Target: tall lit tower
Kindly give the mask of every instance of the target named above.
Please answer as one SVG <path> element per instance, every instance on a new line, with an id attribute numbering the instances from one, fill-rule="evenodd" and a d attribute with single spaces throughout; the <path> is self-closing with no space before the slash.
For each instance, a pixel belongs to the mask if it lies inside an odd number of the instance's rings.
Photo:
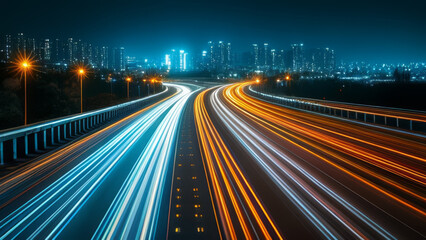
<path id="1" fill-rule="evenodd" d="M 303 43 L 299 44 L 291 44 L 293 56 L 293 68 L 292 70 L 296 72 L 300 72 L 304 71 L 304 54 Z"/>
<path id="2" fill-rule="evenodd" d="M 46 61 L 50 61 L 51 59 L 51 48 L 50 41 L 49 39 L 45 39 L 44 42 L 44 60 Z"/>
<path id="3" fill-rule="evenodd" d="M 253 47 L 252 51 L 253 61 L 253 67 L 258 67 L 259 65 L 259 49 L 257 44 L 253 44 L 252 47 Z"/>
<path id="4" fill-rule="evenodd" d="M 4 44 L 5 58 L 6 62 L 9 62 L 10 57 L 11 59 L 12 47 L 12 39 L 11 35 L 7 34 L 6 36 L 5 34 L 5 46 Z"/>

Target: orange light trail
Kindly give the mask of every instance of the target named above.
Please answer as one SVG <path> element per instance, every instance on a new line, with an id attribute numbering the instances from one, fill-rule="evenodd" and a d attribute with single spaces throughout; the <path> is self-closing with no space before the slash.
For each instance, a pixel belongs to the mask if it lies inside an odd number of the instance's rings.
<path id="1" fill-rule="evenodd" d="M 268 239 L 283 239 L 279 231 L 241 170 L 226 145 L 221 138 L 210 118 L 204 103 L 205 96 L 208 89 L 197 96 L 194 105 L 194 116 L 196 124 L 200 147 L 202 150 L 203 161 L 207 169 L 208 177 L 212 184 L 213 192 L 218 208 L 219 215 L 224 228 L 225 239 L 238 239 L 240 230 L 245 239 L 251 239 L 256 238 L 258 229 L 262 234 L 261 238 Z M 234 213 L 237 216 L 238 224 L 232 221 Z M 253 219 L 256 224 L 255 228 L 250 227 L 249 221 L 253 224 Z M 243 211 L 247 207 L 250 215 L 244 214 L 245 210 Z M 238 201 L 242 197 L 245 202 Z M 228 199 L 232 205 L 227 202 Z"/>
<path id="2" fill-rule="evenodd" d="M 234 84 L 224 90 L 224 98 L 236 108 L 264 128 L 285 140 L 288 141 L 357 179 L 362 182 L 426 217 L 426 211 L 421 207 L 389 191 L 396 188 L 423 202 L 426 200 L 424 194 L 410 184 L 405 184 L 391 179 L 385 174 L 380 174 L 367 168 L 366 164 L 394 174 L 418 185 L 425 186 L 426 182 L 425 170 L 421 166 L 426 160 L 424 156 L 426 150 L 425 145 L 416 139 L 403 139 L 404 136 L 395 137 L 387 133 L 381 133 L 361 128 L 355 130 L 353 125 L 348 126 L 325 117 L 314 116 L 306 113 L 285 108 L 258 100 L 244 93 L 243 88 L 252 83 Z M 378 179 L 387 185 L 382 187 L 370 180 L 371 177 Z M 392 158 L 388 157 L 391 152 L 401 155 Z M 339 161 L 331 161 L 325 156 L 331 156 Z M 358 143 L 369 144 L 365 147 Z M 344 167 L 343 163 L 351 167 Z M 357 161 L 352 160 L 355 156 Z M 355 168 L 357 171 L 349 170 Z M 360 173 L 367 176 L 362 177 Z"/>
<path id="3" fill-rule="evenodd" d="M 253 161 L 274 182 L 281 192 L 298 210 L 325 238 L 338 239 L 350 235 L 356 238 L 373 238 L 378 236 L 389 239 L 396 239 L 401 228 L 400 224 L 407 220 L 411 225 L 406 225 L 415 235 L 422 232 L 414 223 L 426 216 L 424 188 L 426 184 L 426 172 L 424 167 L 426 146 L 424 137 L 372 125 L 364 125 L 307 111 L 283 107 L 264 101 L 246 94 L 246 87 L 256 81 L 230 85 L 211 90 L 211 94 L 204 94 L 204 101 L 210 114 L 216 115 L 214 120 L 224 127 L 218 130 L 204 127 L 213 134 L 224 134 L 230 137 L 227 141 L 232 141 L 243 148 L 247 155 L 238 161 Z M 207 149 L 200 147 L 206 153 L 216 144 L 206 140 Z M 386 221 L 390 217 L 396 221 L 395 228 L 390 227 Z M 266 193 L 271 190 L 261 190 Z"/>

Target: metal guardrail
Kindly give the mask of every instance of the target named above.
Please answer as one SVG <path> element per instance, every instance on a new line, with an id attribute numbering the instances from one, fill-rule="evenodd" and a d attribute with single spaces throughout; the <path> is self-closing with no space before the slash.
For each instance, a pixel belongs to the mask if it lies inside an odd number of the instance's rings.
<path id="1" fill-rule="evenodd" d="M 316 102 L 316 99 L 292 97 L 285 97 L 268 94 L 257 91 L 250 85 L 248 88 L 249 94 L 267 100 L 289 106 L 296 108 L 307 110 L 349 119 L 360 120 L 364 122 L 370 122 L 376 124 L 380 124 L 388 126 L 393 126 L 399 128 L 405 128 L 414 131 L 419 131 L 426 132 L 426 120 L 419 119 L 415 119 L 407 117 L 389 114 L 377 113 L 373 111 L 367 111 L 369 112 L 354 109 L 330 106 Z M 424 114 L 426 117 L 426 112 L 416 111 L 411 111 L 404 109 L 391 108 L 387 107 L 381 108 L 383 109 L 398 111 L 402 111 L 415 114 Z M 372 106 L 359 104 L 350 104 L 354 106 L 377 108 L 376 106 Z M 341 102 L 329 101 L 330 103 L 339 104 L 346 104 Z"/>
<path id="2" fill-rule="evenodd" d="M 24 157 L 28 155 L 29 150 L 36 152 L 41 149 L 46 150 L 48 146 L 57 143 L 70 137 L 76 136 L 114 117 L 127 113 L 140 107 L 145 101 L 163 94 L 168 91 L 167 85 L 161 92 L 150 96 L 132 101 L 101 109 L 88 112 L 50 120 L 0 131 L 0 165 L 4 165 L 9 156 L 5 156 L 5 150 L 9 150 L 10 158 L 14 160 L 18 159 L 18 153 L 22 153 Z"/>

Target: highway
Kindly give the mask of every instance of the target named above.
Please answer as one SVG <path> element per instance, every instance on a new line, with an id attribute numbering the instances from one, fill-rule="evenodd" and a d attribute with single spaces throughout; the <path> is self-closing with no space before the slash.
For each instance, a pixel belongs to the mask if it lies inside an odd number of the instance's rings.
<path id="1" fill-rule="evenodd" d="M 228 84 L 188 81 L 164 84 L 168 89 L 168 94 L 142 109 L 122 119 L 107 124 L 29 162 L 16 165 L 0 177 L 0 239 L 426 239 L 426 167 L 426 136 L 419 133 L 298 109 L 285 107 L 260 100 L 247 94 L 251 82 Z M 339 102 L 339 108 L 353 108 Z"/>
<path id="2" fill-rule="evenodd" d="M 424 239 L 426 235 L 425 183 L 426 177 L 426 140 L 424 136 L 370 125 L 360 124 L 355 121 L 333 118 L 308 111 L 291 109 L 265 102 L 249 96 L 242 90 L 251 83 L 239 83 L 203 91 L 196 99 L 194 109 L 197 128 L 211 194 L 214 200 L 217 218 L 221 225 L 221 236 L 226 239 L 279 239 L 315 239 L 319 237 L 329 239 Z"/>
<path id="3" fill-rule="evenodd" d="M 43 239 L 47 238 L 70 239 L 114 239 L 119 238 L 130 239 L 139 238 L 144 239 L 165 238 L 167 231 L 168 208 L 170 196 L 170 186 L 177 134 L 183 111 L 190 97 L 201 88 L 196 86 L 171 84 L 164 84 L 175 93 L 168 97 L 127 117 L 107 126 L 96 132 L 75 141 L 54 152 L 42 156 L 35 161 L 5 176 L 0 179 L 0 239 Z"/>

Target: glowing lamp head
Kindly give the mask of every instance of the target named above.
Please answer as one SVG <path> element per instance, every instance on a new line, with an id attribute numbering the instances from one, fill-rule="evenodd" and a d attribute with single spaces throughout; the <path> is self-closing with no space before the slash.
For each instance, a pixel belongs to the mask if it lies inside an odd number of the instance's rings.
<path id="1" fill-rule="evenodd" d="M 285 78 L 286 80 L 290 80 L 290 76 L 286 76 Z"/>
<path id="2" fill-rule="evenodd" d="M 146 82 L 146 79 L 143 79 L 143 82 Z"/>
<path id="3" fill-rule="evenodd" d="M 127 82 L 130 82 L 131 80 L 130 76 L 129 78 L 128 76 L 126 79 Z"/>
<path id="4" fill-rule="evenodd" d="M 280 82 L 280 79 L 277 79 L 277 82 Z"/>
<path id="5" fill-rule="evenodd" d="M 78 72 L 81 76 L 82 75 L 84 74 L 84 69 L 79 69 Z"/>
<path id="6" fill-rule="evenodd" d="M 22 63 L 22 67 L 27 68 L 29 67 L 29 63 L 25 61 L 25 62 Z"/>
<path id="7" fill-rule="evenodd" d="M 259 83 L 261 81 L 258 79 L 256 79 L 256 83 Z"/>

